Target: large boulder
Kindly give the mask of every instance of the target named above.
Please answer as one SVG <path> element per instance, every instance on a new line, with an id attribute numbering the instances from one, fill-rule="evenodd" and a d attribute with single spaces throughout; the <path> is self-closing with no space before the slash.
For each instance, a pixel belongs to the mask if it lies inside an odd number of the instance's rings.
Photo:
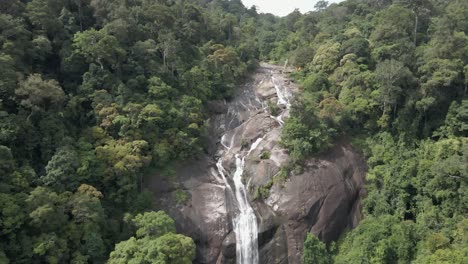
<path id="1" fill-rule="evenodd" d="M 219 181 L 218 177 L 212 176 L 216 173 L 212 159 L 206 156 L 202 156 L 201 158 L 183 165 L 176 169 L 175 174 L 171 176 L 163 175 L 157 175 L 150 178 L 148 184 L 160 203 L 156 205 L 157 209 L 165 211 L 175 220 L 178 232 L 185 234 L 193 238 L 197 245 L 197 263 L 216 263 L 222 247 L 222 242 L 232 229 L 229 212 L 229 199 L 233 199 L 232 198 L 223 183 Z M 188 197 L 187 201 L 178 201 L 177 196 L 178 192 L 185 192 Z M 182 182 L 182 186 L 174 188 L 174 182 Z"/>
<path id="2" fill-rule="evenodd" d="M 323 241 L 328 243 L 337 239 L 345 230 L 356 227 L 361 217 L 360 200 L 363 195 L 363 181 L 366 169 L 363 159 L 349 144 L 339 143 L 325 154 L 308 161 L 303 172 L 296 175 L 291 175 L 285 183 L 275 184 L 272 188 L 266 203 L 285 218 L 284 222 L 288 243 L 289 263 L 299 263 L 303 242 L 308 232 L 312 232 Z"/>

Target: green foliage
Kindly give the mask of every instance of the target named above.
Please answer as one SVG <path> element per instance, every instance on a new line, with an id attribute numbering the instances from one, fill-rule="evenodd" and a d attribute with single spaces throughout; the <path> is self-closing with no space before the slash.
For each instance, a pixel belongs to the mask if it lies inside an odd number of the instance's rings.
<path id="1" fill-rule="evenodd" d="M 205 147 L 202 142 L 208 117 L 205 107 L 210 100 L 231 98 L 236 86 L 257 64 L 258 58 L 289 63 L 301 70 L 295 74 L 304 88 L 291 108 L 291 118 L 285 121 L 281 142 L 289 149 L 292 163 L 258 191 L 258 198 L 267 198 L 271 184 L 283 181 L 310 156 L 326 150 L 337 136 L 357 137 L 368 157 L 367 196 L 363 203 L 366 220 L 340 242 L 334 258 L 337 262 L 410 263 L 466 263 L 466 164 L 468 54 L 467 1 L 390 1 L 350 0 L 328 6 L 326 1 L 320 1 L 316 11 L 303 14 L 296 12 L 281 18 L 247 9 L 238 1 L 113 1 L 7 0 L 0 4 L 0 187 L 0 262 L 31 263 L 104 263 L 113 245 L 119 241 L 108 263 L 189 263 L 194 257 L 195 247 L 191 239 L 175 234 L 174 224 L 163 215 L 141 214 L 151 206 L 150 194 L 140 191 L 143 177 L 149 166 L 158 170 L 197 156 Z M 131 238 L 129 223 L 123 220 L 126 213 L 137 215 L 137 238 Z M 310 237 L 310 248 L 323 253 L 322 245 Z M 185 191 L 175 191 L 176 200 L 182 203 L 187 199 Z M 277 115 L 277 106 L 270 106 L 271 115 Z M 243 138 L 241 145 L 248 148 L 249 141 Z"/>
<path id="2" fill-rule="evenodd" d="M 189 199 L 189 193 L 183 190 L 179 189 L 173 193 L 174 195 L 175 201 L 179 204 L 185 204 Z"/>
<path id="3" fill-rule="evenodd" d="M 277 116 L 279 112 L 279 110 L 280 110 L 278 105 L 273 103 L 269 101 L 268 104 L 268 108 L 269 110 L 271 115 L 273 116 Z"/>
<path id="4" fill-rule="evenodd" d="M 449 109 L 443 126 L 441 126 L 439 130 L 433 133 L 436 136 L 442 136 L 446 137 L 453 136 L 459 136 L 466 135 L 468 131 L 468 100 L 462 100 L 461 103 L 457 102 L 452 102 L 452 103 Z"/>
<path id="5" fill-rule="evenodd" d="M 270 193 L 271 188 L 276 184 L 283 187 L 290 174 L 291 168 L 291 164 L 286 165 L 288 166 L 282 167 L 281 167 L 280 171 L 264 184 L 260 186 L 255 190 L 254 199 L 259 199 L 264 200 L 268 198 Z"/>
<path id="6" fill-rule="evenodd" d="M 16 83 L 16 78 L 14 68 L 14 62 L 13 58 L 9 55 L 2 53 L 0 53 L 0 67 L 5 70 L 3 70 L 0 74 L 0 98 L 5 99 L 7 99 L 13 95 Z"/>
<path id="7" fill-rule="evenodd" d="M 41 74 L 34 74 L 29 76 L 26 80 L 22 82 L 15 92 L 21 106 L 29 110 L 36 111 L 45 111 L 56 108 L 61 106 L 65 99 L 65 95 L 62 89 L 57 81 L 53 80 L 43 80 Z"/>
<path id="8" fill-rule="evenodd" d="M 424 140 L 416 147 L 406 144 L 401 140 L 395 140 L 389 133 L 382 133 L 368 143 L 371 151 L 368 163 L 370 167 L 367 177 L 369 182 L 368 195 L 364 202 L 364 209 L 368 217 L 358 228 L 347 235 L 340 246 L 340 252 L 336 257 L 337 263 L 345 263 L 350 259 L 376 259 L 377 263 L 392 263 L 396 261 L 406 263 L 416 259 L 416 263 L 437 263 L 449 260 L 455 263 L 463 263 L 463 257 L 457 257 L 456 243 L 453 239 L 447 238 L 442 233 L 451 233 L 457 221 L 467 221 L 463 219 L 465 199 L 461 194 L 466 192 L 466 185 L 462 179 L 466 174 L 463 160 L 466 150 L 462 150 L 466 143 L 466 138 L 449 138 L 436 141 Z M 389 226 L 401 227 L 412 226 L 412 231 L 400 240 L 384 242 L 380 239 L 389 237 L 383 231 L 389 230 Z M 369 247 L 376 243 L 387 247 L 380 253 Z M 368 249 L 358 248 L 359 242 L 355 239 L 370 239 L 374 240 L 361 242 Z M 392 223 L 382 223 L 388 219 L 392 219 Z M 390 238 L 400 231 L 392 231 Z M 431 249 L 424 248 L 430 245 L 436 247 Z M 371 238 L 380 233 L 381 237 Z M 375 228 L 387 227 L 379 231 Z M 383 257 L 371 254 L 384 254 Z M 360 228 L 371 228 L 365 231 Z M 441 251 L 437 252 L 440 247 Z"/>
<path id="9" fill-rule="evenodd" d="M 264 185 L 258 187 L 255 193 L 254 198 L 257 199 L 261 199 L 263 200 L 268 198 L 269 196 L 270 190 L 274 183 L 274 181 L 275 180 L 271 179 Z"/>
<path id="10" fill-rule="evenodd" d="M 162 211 L 157 212 L 151 212 L 137 215 L 133 220 L 138 229 L 136 232 L 138 239 L 133 237 L 116 245 L 114 250 L 110 255 L 109 263 L 113 263 L 117 264 L 124 263 L 152 263 L 165 264 L 169 263 L 180 264 L 190 264 L 195 257 L 195 245 L 192 239 L 188 237 L 179 234 L 175 234 L 175 228 L 174 221 Z"/>
<path id="11" fill-rule="evenodd" d="M 328 264 L 332 263 L 330 255 L 327 250 L 325 244 L 312 234 L 308 233 L 304 245 L 302 259 L 302 264 Z"/>
<path id="12" fill-rule="evenodd" d="M 92 63 L 94 62 L 99 64 L 103 69 L 105 64 L 106 65 L 113 68 L 117 67 L 117 64 L 124 59 L 126 55 L 126 51 L 120 46 L 118 40 L 114 36 L 107 34 L 104 29 L 99 30 L 91 29 L 86 31 L 76 33 L 73 40 L 74 46 L 79 54 L 85 57 L 88 62 Z"/>
<path id="13" fill-rule="evenodd" d="M 156 247 L 158 251 L 158 259 L 156 263 L 191 264 L 195 256 L 195 245 L 192 239 L 179 234 L 170 233 L 163 236 L 156 240 Z"/>
<path id="14" fill-rule="evenodd" d="M 317 117 L 314 109 L 303 109 L 299 113 L 300 106 L 297 106 L 297 110 L 293 109 L 293 116 L 286 121 L 282 131 L 281 144 L 289 149 L 291 161 L 294 163 L 300 163 L 307 157 L 311 155 L 316 154 L 325 150 L 331 145 L 331 140 L 334 134 L 334 129 L 328 126 Z"/>
<path id="15" fill-rule="evenodd" d="M 305 91 L 307 92 L 311 92 L 328 91 L 330 87 L 330 84 L 328 80 L 326 75 L 322 73 L 317 73 L 319 74 L 312 74 L 308 75 L 304 81 L 302 82 L 302 86 Z"/>
<path id="16" fill-rule="evenodd" d="M 399 222 L 397 218 L 388 215 L 384 215 L 377 218 L 371 218 L 366 219 L 352 232 L 347 235 L 346 238 L 339 247 L 339 253 L 334 259 L 334 263 L 409 263 L 415 252 L 415 242 L 417 234 L 413 223 L 409 222 Z"/>
<path id="17" fill-rule="evenodd" d="M 435 233 L 429 234 L 421 244 L 420 247 L 420 251 L 414 263 L 420 264 L 421 263 L 463 263 L 467 261 L 468 257 L 466 253 L 466 247 L 468 243 L 466 240 L 468 229 L 467 230 L 468 219 L 463 219 L 448 234 L 440 233 Z M 452 239 L 453 243 L 450 243 Z"/>
<path id="18" fill-rule="evenodd" d="M 113 252 L 111 252 L 110 257 L 108 261 L 109 264 L 138 263 L 155 263 L 158 256 L 158 254 L 154 240 L 142 239 L 137 240 L 133 236 L 128 240 L 124 241 L 117 244 Z"/>
<path id="19" fill-rule="evenodd" d="M 137 215 L 138 239 L 120 246 L 130 251 L 112 261 L 123 263 L 188 263 L 194 258 L 194 243 L 185 238 L 173 234 L 162 240 L 175 244 L 169 248 L 155 241 L 144 243 L 149 232 L 152 236 L 175 232 L 174 222 L 161 216 L 140 215 L 152 206 L 155 195 L 143 190 L 143 178 L 149 167 L 158 170 L 197 156 L 202 152 L 208 115 L 207 102 L 214 99 L 229 99 L 241 79 L 257 65 L 256 12 L 245 8 L 241 3 L 213 2 L 208 5 L 198 1 L 170 1 L 38 0 L 26 1 L 9 0 L 0 2 L 0 152 L 0 262 L 35 263 L 105 263 L 113 245 L 130 237 L 131 226 L 123 215 Z M 186 192 L 178 191 L 175 198 L 181 203 L 188 199 Z"/>
<path id="20" fill-rule="evenodd" d="M 249 145 L 249 141 L 247 139 L 243 138 L 241 140 L 241 148 L 247 148 Z"/>
<path id="21" fill-rule="evenodd" d="M 366 178 L 367 195 L 363 202 L 364 221 L 354 230 L 345 235 L 332 252 L 334 263 L 466 263 L 466 242 L 455 239 L 455 234 L 466 220 L 467 193 L 466 148 L 466 104 L 468 51 L 467 48 L 467 1 L 359 1 L 349 0 L 328 6 L 324 1 L 316 6 L 317 10 L 303 15 L 292 14 L 286 17 L 274 19 L 263 16 L 261 32 L 271 41 L 263 49 L 271 51 L 261 56 L 279 61 L 287 60 L 299 70 L 291 75 L 302 85 L 302 89 L 291 109 L 291 116 L 285 123 L 282 133 L 282 144 L 289 149 L 291 159 L 290 170 L 297 169 L 310 156 L 326 149 L 337 135 L 348 138 L 362 150 L 366 157 L 369 169 Z M 268 196 L 268 188 L 260 187 L 256 196 Z M 271 30 L 278 31 L 278 38 L 272 38 Z M 304 254 L 308 259 L 321 254 Z"/>
<path id="22" fill-rule="evenodd" d="M 27 217 L 26 212 L 24 209 L 24 198 L 20 195 L 14 195 L 0 194 L 0 200 L 1 208 L 0 215 L 2 219 L 0 226 L 2 230 L 2 235 L 7 235 L 14 232 L 19 230 L 24 223 Z"/>
<path id="23" fill-rule="evenodd" d="M 337 62 L 339 58 L 340 44 L 331 42 L 329 43 L 324 43 L 318 47 L 312 62 L 313 71 L 318 72 L 322 71 L 327 73 L 331 73 L 337 66 L 338 64 Z"/>
<path id="24" fill-rule="evenodd" d="M 76 171 L 79 165 L 79 158 L 77 153 L 71 146 L 65 146 L 57 150 L 56 154 L 51 158 L 46 167 L 46 174 L 40 178 L 42 182 L 45 186 L 51 186 L 55 189 L 60 191 L 76 189 L 78 184 L 75 180 L 77 178 Z"/>
<path id="25" fill-rule="evenodd" d="M 271 152 L 267 151 L 265 151 L 261 153 L 260 158 L 261 159 L 269 159 L 271 156 Z"/>
<path id="26" fill-rule="evenodd" d="M 168 233 L 175 233 L 176 230 L 174 221 L 166 214 L 162 210 L 157 212 L 151 212 L 142 214 L 138 214 L 133 220 L 134 224 L 138 228 L 136 232 L 137 237 L 147 237 L 151 236 L 158 237 Z"/>

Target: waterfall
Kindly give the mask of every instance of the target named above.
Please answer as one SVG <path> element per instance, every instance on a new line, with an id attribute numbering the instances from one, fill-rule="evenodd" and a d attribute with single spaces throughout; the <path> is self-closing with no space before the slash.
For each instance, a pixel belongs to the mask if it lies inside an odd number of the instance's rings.
<path id="1" fill-rule="evenodd" d="M 260 113 L 264 114 L 267 110 L 267 103 L 259 99 L 255 93 L 248 89 L 243 91 L 238 100 L 233 102 L 228 109 L 226 124 L 228 124 L 223 126 L 225 133 L 220 139 L 221 148 L 216 163 L 216 167 L 220 176 L 220 180 L 226 185 L 226 190 L 233 199 L 232 205 L 234 208 L 231 220 L 236 240 L 236 264 L 259 264 L 258 236 L 258 226 L 255 212 L 249 202 L 247 185 L 243 183 L 243 177 L 246 157 L 259 146 L 265 136 L 256 139 L 251 145 L 248 151 L 242 149 L 239 144 L 242 137 L 242 128 L 240 125 L 235 128 L 231 125 L 242 124 L 246 122 L 245 117 L 250 115 L 250 117 Z M 282 105 L 284 110 L 284 108 L 289 109 L 291 94 L 284 85 L 282 79 L 275 77 L 272 69 L 271 74 L 271 82 L 274 86 L 278 100 L 278 105 Z M 235 170 L 233 173 L 223 167 L 223 163 L 229 159 L 235 163 Z M 270 116 L 281 126 L 285 123 L 282 119 L 283 111 L 277 116 Z M 260 83 L 264 82 L 267 79 L 263 79 Z"/>
<path id="2" fill-rule="evenodd" d="M 277 105 L 283 105 L 287 108 L 285 109 L 290 109 L 291 105 L 290 102 L 291 94 L 287 88 L 283 85 L 282 81 L 278 79 L 273 75 L 273 71 L 271 71 L 272 75 L 271 74 L 272 82 L 273 83 L 278 99 Z M 278 116 L 274 117 L 275 116 L 269 116 L 272 118 L 277 121 L 280 126 L 284 126 L 284 122 L 282 119 L 282 114 L 281 112 Z"/>
<path id="3" fill-rule="evenodd" d="M 262 138 L 258 138 L 251 146 L 250 150 L 242 158 L 239 153 L 235 154 L 236 164 L 236 169 L 233 176 L 234 190 L 232 189 L 225 176 L 225 170 L 222 164 L 222 158 L 219 159 L 216 164 L 219 173 L 229 191 L 234 193 L 234 197 L 236 198 L 236 204 L 238 208 L 238 214 L 233 217 L 233 226 L 236 238 L 236 256 L 237 264 L 257 264 L 259 260 L 258 253 L 258 229 L 256 215 L 248 200 L 246 187 L 243 182 L 242 178 L 244 171 L 245 161 L 245 157 L 249 155 L 254 150 L 255 150 L 262 140 Z M 227 149 L 230 149 L 226 146 Z"/>
<path id="4" fill-rule="evenodd" d="M 291 95 L 286 87 L 284 87 L 283 83 L 278 79 L 272 75 L 272 81 L 278 97 L 278 105 L 285 105 L 287 109 L 289 109 L 291 105 L 290 104 L 289 97 L 290 99 Z"/>
<path id="5" fill-rule="evenodd" d="M 239 208 L 239 213 L 233 220 L 234 230 L 236 237 L 236 258 L 238 264 L 258 264 L 258 241 L 257 243 L 258 230 L 256 217 L 254 212 L 248 201 L 244 184 L 242 182 L 242 177 L 244 165 L 244 158 L 240 158 L 238 153 L 236 156 L 236 170 L 234 175 L 235 193 Z"/>

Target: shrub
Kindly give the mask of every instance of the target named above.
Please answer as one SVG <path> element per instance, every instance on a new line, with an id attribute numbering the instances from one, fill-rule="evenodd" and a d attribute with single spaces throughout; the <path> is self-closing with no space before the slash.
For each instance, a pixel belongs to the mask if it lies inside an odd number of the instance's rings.
<path id="1" fill-rule="evenodd" d="M 269 151 L 265 151 L 260 155 L 260 159 L 269 159 L 271 157 L 271 153 Z"/>

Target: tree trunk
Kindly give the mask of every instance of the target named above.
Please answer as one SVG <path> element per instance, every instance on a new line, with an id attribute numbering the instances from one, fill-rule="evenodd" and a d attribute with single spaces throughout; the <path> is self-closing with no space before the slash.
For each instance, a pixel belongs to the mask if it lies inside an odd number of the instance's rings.
<path id="1" fill-rule="evenodd" d="M 82 32 L 83 30 L 83 26 L 82 19 L 83 21 L 82 12 L 82 4 L 80 0 L 79 2 L 78 9 L 80 24 L 80 28 Z"/>
<path id="2" fill-rule="evenodd" d="M 98 58 L 97 61 L 101 68 L 102 71 L 104 68 L 104 67 L 101 61 L 101 58 Z"/>
<path id="3" fill-rule="evenodd" d="M 418 21 L 418 17 L 417 13 L 413 10 L 413 12 L 415 15 L 415 19 L 414 34 L 414 44 L 416 47 L 417 41 L 417 37 Z"/>

